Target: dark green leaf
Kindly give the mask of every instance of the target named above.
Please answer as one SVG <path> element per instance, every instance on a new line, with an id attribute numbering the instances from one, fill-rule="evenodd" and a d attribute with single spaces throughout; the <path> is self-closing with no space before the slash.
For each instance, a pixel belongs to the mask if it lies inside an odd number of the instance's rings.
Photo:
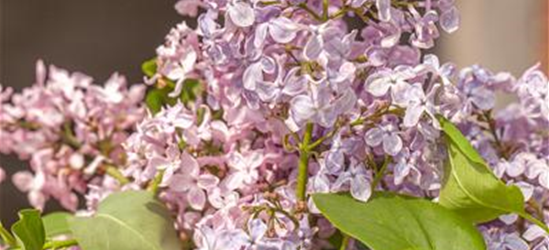
<path id="1" fill-rule="evenodd" d="M 45 232 L 44 228 L 40 214 L 40 211 L 33 209 L 26 209 L 22 210 L 18 213 L 20 218 L 12 227 L 11 230 L 16 240 L 19 247 L 23 250 L 42 250 L 43 246 L 45 242 Z"/>
<path id="2" fill-rule="evenodd" d="M 167 88 L 162 88 L 164 89 L 152 89 L 148 91 L 146 98 L 146 102 L 147 106 L 152 113 L 155 114 L 159 112 L 163 106 L 169 105 L 172 106 L 176 104 L 178 99 L 169 97 L 168 95 L 171 91 Z"/>
<path id="3" fill-rule="evenodd" d="M 171 216 L 166 207 L 155 198 L 151 192 L 141 191 L 126 191 L 113 194 L 106 198 L 99 206 L 98 210 L 94 216 L 90 218 L 76 217 L 69 221 L 74 237 L 76 238 L 83 250 L 181 250 L 181 243 L 176 234 Z"/>
<path id="4" fill-rule="evenodd" d="M 330 248 L 332 249 L 334 248 L 339 249 L 339 246 L 341 246 L 343 241 L 343 236 L 340 231 L 338 231 L 335 233 L 329 238 L 328 239 L 329 242 L 333 248 Z"/>
<path id="5" fill-rule="evenodd" d="M 482 158 L 462 134 L 451 122 L 443 118 L 439 118 L 442 127 L 447 139 L 447 147 L 448 157 L 445 167 L 445 177 L 439 200 L 441 205 L 452 210 L 474 222 L 486 222 L 494 219 L 501 215 L 515 212 L 519 214 L 524 212 L 524 199 L 522 193 L 519 188 L 513 185 L 509 186 L 504 183 L 496 177 Z"/>
<path id="6" fill-rule="evenodd" d="M 180 98 L 183 103 L 186 104 L 190 102 L 195 101 L 197 97 L 202 91 L 200 83 L 197 79 L 185 79 L 183 83 L 183 89 L 181 93 L 181 97 Z"/>
<path id="7" fill-rule="evenodd" d="M 176 104 L 179 98 L 175 98 L 168 96 L 173 90 L 174 83 L 169 80 L 165 81 L 169 84 L 162 88 L 156 88 L 152 89 L 147 92 L 146 101 L 148 107 L 150 111 L 154 114 L 158 113 L 162 107 L 167 105 L 172 106 Z M 183 83 L 183 87 L 179 99 L 183 104 L 187 104 L 196 100 L 197 96 L 198 96 L 202 93 L 202 89 L 199 81 L 195 79 L 186 79 Z"/>
<path id="8" fill-rule="evenodd" d="M 146 76 L 151 77 L 156 73 L 157 69 L 157 65 L 156 63 L 157 59 L 155 58 L 149 60 L 144 62 L 141 67 L 143 72 Z"/>
<path id="9" fill-rule="evenodd" d="M 360 241 L 374 250 L 404 250 L 408 249 L 425 250 L 482 250 L 486 249 L 483 238 L 473 225 L 451 211 L 427 200 L 403 196 L 385 192 L 374 194 L 371 200 L 366 203 L 357 201 L 348 195 L 338 194 L 314 194 L 313 199 L 317 207 L 328 220 L 344 233 Z"/>
<path id="10" fill-rule="evenodd" d="M 68 220 L 75 216 L 71 214 L 66 212 L 55 212 L 47 215 L 42 218 L 47 238 L 48 237 L 54 237 L 60 235 L 71 234 L 69 223 L 68 225 Z"/>

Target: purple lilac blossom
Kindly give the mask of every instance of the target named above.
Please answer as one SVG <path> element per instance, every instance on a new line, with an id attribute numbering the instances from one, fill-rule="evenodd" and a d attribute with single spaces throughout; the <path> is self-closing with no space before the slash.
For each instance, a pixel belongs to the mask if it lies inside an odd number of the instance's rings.
<path id="1" fill-rule="evenodd" d="M 181 94 L 186 79 L 197 79 L 206 92 L 193 102 L 165 106 L 155 115 L 146 115 L 139 106 L 142 90 L 127 89 L 119 76 L 115 76 L 103 87 L 93 85 L 88 77 L 51 68 L 49 76 L 41 63 L 37 68 L 37 86 L 20 94 L 0 88 L 0 120 L 3 129 L 15 132 L 0 134 L 0 140 L 8 142 L 9 147 L 0 149 L 2 153 L 15 152 L 23 158 L 30 158 L 34 174 L 23 172 L 12 178 L 15 184 L 28 193 L 33 205 L 40 207 L 50 195 L 61 194 L 63 198 L 74 189 L 86 195 L 86 212 L 93 213 L 101 200 L 117 190 L 145 189 L 159 177 L 159 197 L 173 213 L 181 238 L 202 250 L 279 249 L 330 249 L 329 238 L 337 231 L 319 212 L 307 195 L 318 192 L 349 192 L 357 201 L 366 202 L 377 188 L 436 200 L 442 182 L 444 158 L 440 127 L 434 116 L 442 115 L 456 123 L 498 176 L 507 183 L 518 185 L 524 193 L 526 206 L 539 203 L 546 218 L 549 213 L 549 83 L 537 65 L 517 79 L 506 73 L 494 73 L 477 65 L 458 71 L 452 63 L 441 63 L 435 55 L 421 55 L 425 50 L 433 47 L 441 29 L 449 33 L 455 32 L 461 19 L 453 0 L 402 1 L 380 0 L 328 1 L 325 7 L 321 1 L 247 1 L 181 0 L 175 5 L 178 13 L 197 18 L 197 29 L 182 22 L 172 29 L 157 50 L 157 72 L 145 81 L 149 85 L 157 85 L 167 79 L 175 83 L 171 97 Z M 479 227 L 490 250 L 547 249 L 548 237 L 537 228 L 511 214 Z M 318 142 L 308 163 L 306 201 L 299 200 L 295 191 L 298 180 L 299 138 L 309 127 L 313 142 Z M 112 178 L 97 176 L 106 162 L 119 166 L 128 183 L 120 183 Z M 61 129 L 68 120 L 80 147 L 62 141 L 60 149 L 49 144 L 59 142 Z M 104 154 L 94 146 L 99 137 L 116 140 L 116 154 Z M 499 109 L 494 109 L 497 93 L 516 95 L 517 101 Z M 124 117 L 107 112 L 99 120 L 93 108 L 120 110 Z M 387 174 L 373 187 L 376 170 L 386 164 Z M 350 26 L 343 15 L 362 21 L 362 27 Z M 42 103 L 42 95 L 50 96 L 54 103 Z M 55 184 L 74 173 L 74 179 Z M 85 121 L 97 118 L 91 125 Z M 341 11 L 346 6 L 354 11 Z"/>

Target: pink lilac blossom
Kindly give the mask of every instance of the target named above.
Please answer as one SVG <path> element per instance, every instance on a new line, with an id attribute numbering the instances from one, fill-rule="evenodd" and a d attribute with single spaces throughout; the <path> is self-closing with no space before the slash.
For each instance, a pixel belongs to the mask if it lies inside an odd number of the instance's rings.
<path id="1" fill-rule="evenodd" d="M 337 231 L 319 212 L 307 195 L 320 192 L 349 192 L 357 200 L 367 203 L 373 191 L 381 189 L 436 199 L 441 185 L 445 155 L 436 115 L 442 115 L 455 122 L 498 175 L 507 183 L 516 183 L 524 193 L 527 208 L 538 203 L 542 216 L 549 217 L 549 83 L 537 65 L 517 79 L 507 73 L 494 73 L 477 65 L 458 71 L 452 63 L 441 64 L 435 55 L 422 55 L 425 49 L 433 48 L 440 29 L 450 33 L 459 27 L 459 14 L 452 0 L 399 1 L 383 0 L 322 1 L 242 1 L 182 0 L 175 5 L 179 13 L 197 18 L 197 28 L 192 28 L 183 21 L 170 31 L 164 44 L 157 48 L 156 73 L 144 82 L 164 88 L 168 79 L 174 83 L 170 96 L 179 97 L 188 78 L 198 80 L 205 92 L 192 102 L 165 106 L 156 114 L 145 115 L 140 105 L 143 87 L 128 88 L 117 74 L 103 87 L 92 85 L 90 78 L 51 67 L 48 77 L 42 63 L 37 66 L 37 86 L 15 95 L 10 89 L 0 90 L 2 132 L 0 138 L 11 146 L 2 149 L 3 154 L 13 152 L 26 159 L 30 158 L 33 172 L 17 173 L 12 181 L 27 193 L 34 205 L 40 207 L 52 195 L 70 208 L 76 208 L 71 192 L 85 193 L 88 212 L 93 213 L 99 202 L 111 193 L 121 189 L 157 189 L 160 198 L 173 213 L 181 238 L 204 250 L 277 249 L 330 249 L 329 239 Z M 480 226 L 490 250 L 547 249 L 548 239 L 537 227 L 510 215 Z M 110 177 L 100 178 L 106 163 L 118 166 L 128 182 L 123 184 Z M 302 164 L 300 142 L 308 136 L 313 146 L 302 174 L 299 169 Z M 518 101 L 496 110 L 495 98 L 499 92 L 514 95 Z M 296 192 L 305 173 L 304 195 Z M 387 168 L 384 178 L 375 179 L 380 168 Z M 104 153 L 101 144 L 106 138 L 111 147 Z M 351 25 L 343 16 L 361 23 L 360 27 Z"/>
<path id="2" fill-rule="evenodd" d="M 2 153 L 14 153 L 24 160 L 30 160 L 31 169 L 19 171 L 12 176 L 13 182 L 21 191 L 28 193 L 30 204 L 38 208 L 43 208 L 47 200 L 53 198 L 59 201 L 64 208 L 75 211 L 78 205 L 78 194 L 86 193 L 87 185 L 98 181 L 104 174 L 104 164 L 122 165 L 125 160 L 120 143 L 126 140 L 128 134 L 127 130 L 131 129 L 137 121 L 141 120 L 145 111 L 141 104 L 144 91 L 144 86 L 135 86 L 128 88 L 125 78 L 117 74 L 112 75 L 103 86 L 92 84 L 92 79 L 80 73 L 72 73 L 51 65 L 48 71 L 42 61 L 38 61 L 36 68 L 37 76 L 35 84 L 19 93 L 13 94 L 10 88 L 4 90 L 0 87 L 1 96 L 0 117 L 0 139 L 2 143 Z"/>

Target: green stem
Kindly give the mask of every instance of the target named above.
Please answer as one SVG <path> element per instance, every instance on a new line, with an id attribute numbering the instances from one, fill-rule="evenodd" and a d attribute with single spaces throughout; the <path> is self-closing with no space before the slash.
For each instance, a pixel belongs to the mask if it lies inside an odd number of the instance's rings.
<path id="1" fill-rule="evenodd" d="M 311 9 L 304 3 L 301 3 L 297 6 L 300 8 L 306 11 L 316 19 L 316 20 L 321 21 L 324 19 L 322 18 L 316 13 Z"/>
<path id="2" fill-rule="evenodd" d="M 289 218 L 292 222 L 294 224 L 295 228 L 299 228 L 299 226 L 300 224 L 298 220 L 287 211 L 283 209 L 275 208 L 274 211 L 284 215 Z"/>
<path id="3" fill-rule="evenodd" d="M 298 168 L 298 175 L 296 191 L 296 195 L 299 201 L 306 201 L 306 190 L 308 175 L 308 165 L 310 152 L 309 147 L 309 143 L 311 142 L 313 129 L 313 123 L 307 123 L 306 127 L 302 142 L 301 143 L 299 149 L 300 156 Z"/>
<path id="4" fill-rule="evenodd" d="M 72 246 L 78 245 L 78 243 L 76 240 L 72 239 L 71 240 L 57 241 L 51 241 L 46 243 L 43 247 L 43 249 L 55 249 L 66 248 Z"/>
<path id="5" fill-rule="evenodd" d="M 385 172 L 391 160 L 391 157 L 387 155 L 386 154 L 384 162 L 381 168 L 376 173 L 374 181 L 372 183 L 372 191 L 376 191 L 375 190 L 379 183 L 382 179 L 385 174 Z"/>
<path id="6" fill-rule="evenodd" d="M 268 1 L 264 2 L 261 2 L 261 4 L 265 5 L 263 6 L 273 5 L 280 4 L 280 1 Z"/>
<path id="7" fill-rule="evenodd" d="M 335 13 L 328 18 L 332 19 L 335 19 L 343 16 L 349 11 L 347 7 L 345 6 L 344 6 Z"/>
<path id="8" fill-rule="evenodd" d="M 336 125 L 332 131 L 331 131 L 327 134 L 313 142 L 309 145 L 309 150 L 311 151 L 321 144 L 326 140 L 332 138 L 339 130 L 341 126 L 338 124 L 336 124 Z"/>
<path id="9" fill-rule="evenodd" d="M 328 21 L 329 17 L 328 9 L 329 5 L 329 0 L 323 0 L 323 20 L 324 22 Z"/>
<path id="10" fill-rule="evenodd" d="M 358 118 L 354 121 L 349 124 L 352 127 L 357 126 L 363 124 L 366 120 L 365 118 L 361 117 Z"/>
<path id="11" fill-rule="evenodd" d="M 342 232 L 343 237 L 342 242 L 340 249 L 341 250 L 346 250 L 348 246 L 350 238 L 350 236 Z"/>
<path id="12" fill-rule="evenodd" d="M 160 170 L 156 175 L 153 180 L 149 183 L 149 185 L 147 189 L 153 193 L 154 195 L 158 194 L 159 188 L 159 186 L 163 178 L 163 177 L 165 170 Z"/>
<path id="13" fill-rule="evenodd" d="M 70 122 L 65 122 L 63 125 L 63 132 L 61 135 L 62 140 L 66 143 L 72 147 L 77 149 L 81 147 L 81 144 L 76 137 L 73 132 L 71 127 L 72 127 Z"/>
<path id="14" fill-rule="evenodd" d="M 0 236 L 3 240 L 4 242 L 13 247 L 17 245 L 17 243 L 15 239 L 10 232 L 6 229 L 4 227 L 0 221 Z"/>
<path id="15" fill-rule="evenodd" d="M 121 173 L 117 167 L 110 165 L 106 165 L 104 171 L 105 169 L 105 173 L 110 176 L 117 180 L 121 185 L 125 185 L 131 182 L 130 181 L 130 180 Z"/>
<path id="16" fill-rule="evenodd" d="M 494 139 L 494 143 L 495 143 L 497 149 L 504 159 L 508 159 L 509 157 L 507 153 L 505 152 L 505 148 L 499 137 L 497 133 L 496 123 L 492 117 L 490 112 L 484 111 L 482 114 L 487 123 L 489 127 L 489 131 Z"/>
<path id="17" fill-rule="evenodd" d="M 531 215 L 525 212 L 520 212 L 522 213 L 518 213 L 518 215 L 534 224 L 538 226 L 548 233 L 549 233 L 549 227 L 543 222 L 537 219 Z"/>

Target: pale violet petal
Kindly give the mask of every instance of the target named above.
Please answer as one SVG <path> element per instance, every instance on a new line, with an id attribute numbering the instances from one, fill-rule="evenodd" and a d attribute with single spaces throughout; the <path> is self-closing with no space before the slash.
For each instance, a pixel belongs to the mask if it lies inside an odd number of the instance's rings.
<path id="1" fill-rule="evenodd" d="M 502 215 L 498 218 L 507 225 L 511 225 L 516 222 L 517 218 L 518 220 L 518 215 L 514 214 L 505 214 L 507 215 Z"/>
<path id="2" fill-rule="evenodd" d="M 524 197 L 524 201 L 527 201 L 531 199 L 533 195 L 534 190 L 534 186 L 532 184 L 525 182 L 524 182 L 520 181 L 522 182 L 517 182 L 515 185 L 519 187 Z"/>
<path id="3" fill-rule="evenodd" d="M 521 175 L 525 172 L 526 168 L 525 164 L 508 164 L 508 166 L 506 170 L 507 175 L 508 175 L 511 177 L 517 177 Z"/>
<path id="4" fill-rule="evenodd" d="M 268 27 L 269 29 L 269 24 L 267 23 L 262 23 L 257 26 L 255 31 L 254 44 L 255 47 L 258 48 L 262 47 L 265 41 L 267 33 Z"/>
<path id="5" fill-rule="evenodd" d="M 479 109 L 484 110 L 489 110 L 493 108 L 495 104 L 495 95 L 493 91 L 487 89 L 482 87 L 479 87 L 472 90 L 471 102 L 472 101 Z"/>
<path id="6" fill-rule="evenodd" d="M 391 133 L 389 134 L 384 136 L 383 139 L 383 148 L 386 153 L 392 156 L 396 156 L 401 150 L 403 145 L 403 143 L 400 137 L 395 133 Z"/>
<path id="7" fill-rule="evenodd" d="M 188 190 L 187 198 L 189 203 L 189 204 L 193 209 L 197 210 L 201 210 L 204 208 L 206 201 L 206 196 L 204 191 L 196 186 Z"/>
<path id="8" fill-rule="evenodd" d="M 255 14 L 254 10 L 249 3 L 243 2 L 236 2 L 235 4 L 231 5 L 229 5 L 228 10 L 228 14 L 234 24 L 240 27 L 248 27 L 252 25 L 254 23 L 255 19 Z"/>
<path id="9" fill-rule="evenodd" d="M 296 76 L 288 79 L 285 83 L 284 87 L 282 91 L 285 94 L 290 96 L 294 96 L 301 93 L 306 90 L 307 86 L 307 78 L 302 76 Z"/>
<path id="10" fill-rule="evenodd" d="M 280 93 L 281 92 L 280 88 L 273 83 L 271 82 L 260 81 L 256 83 L 256 87 L 255 91 L 258 95 L 261 100 L 265 102 L 269 102 L 276 98 Z"/>
<path id="11" fill-rule="evenodd" d="M 262 220 L 258 218 L 259 219 L 253 219 L 249 221 L 248 227 L 250 235 L 252 242 L 256 242 L 262 238 L 266 233 L 268 228 L 266 224 Z"/>
<path id="12" fill-rule="evenodd" d="M 311 35 L 310 39 L 309 40 L 306 44 L 304 50 L 304 56 L 309 60 L 313 61 L 317 59 L 320 55 L 322 51 L 322 41 L 319 35 Z"/>
<path id="13" fill-rule="evenodd" d="M 546 233 L 543 229 L 536 225 L 530 225 L 526 231 L 525 233 L 524 231 L 523 237 L 528 241 L 533 241 L 538 238 L 542 237 L 546 235 Z"/>
<path id="14" fill-rule="evenodd" d="M 453 7 L 443 12 L 440 17 L 440 24 L 443 30 L 444 30 L 449 33 L 453 33 L 454 32 L 459 28 L 460 22 L 460 18 L 458 9 L 454 6 Z"/>
<path id="15" fill-rule="evenodd" d="M 198 163 L 194 157 L 193 157 L 187 153 L 183 153 L 181 156 L 181 161 L 180 165 L 181 167 L 181 171 L 186 174 L 193 177 L 197 177 L 199 173 L 200 168 Z"/>
<path id="16" fill-rule="evenodd" d="M 549 189 L 549 167 L 547 168 L 545 172 L 541 173 L 538 178 L 539 181 L 541 186 L 545 188 L 545 189 Z"/>
<path id="17" fill-rule="evenodd" d="M 296 36 L 298 29 L 297 25 L 291 20 L 283 16 L 277 18 L 272 21 L 270 26 L 269 33 L 274 40 L 279 43 L 288 43 L 293 40 Z"/>
<path id="18" fill-rule="evenodd" d="M 410 172 L 410 167 L 407 163 L 403 161 L 400 161 L 396 163 L 394 167 L 394 181 L 395 185 L 399 185 L 403 183 L 404 178 L 408 176 Z"/>
<path id="19" fill-rule="evenodd" d="M 382 75 L 373 75 L 367 80 L 366 85 L 365 87 L 368 92 L 374 96 L 379 97 L 385 95 L 388 91 L 391 85 L 388 78 Z"/>
<path id="20" fill-rule="evenodd" d="M 356 8 L 360 7 L 368 0 L 352 0 L 351 3 L 351 7 Z"/>
<path id="21" fill-rule="evenodd" d="M 340 172 L 344 167 L 344 156 L 342 152 L 337 150 L 335 151 L 329 151 L 325 158 L 325 166 L 328 173 L 333 174 Z"/>
<path id="22" fill-rule="evenodd" d="M 219 178 L 216 176 L 209 174 L 203 174 L 199 176 L 197 180 L 197 185 L 201 188 L 205 189 L 209 189 L 213 188 L 219 184 Z"/>
<path id="23" fill-rule="evenodd" d="M 407 107 L 405 115 L 403 122 L 404 127 L 413 127 L 417 125 L 422 115 L 425 110 L 424 106 L 421 105 L 417 103 L 412 103 Z"/>
<path id="24" fill-rule="evenodd" d="M 511 235 L 507 235 L 505 239 L 505 243 L 508 248 L 508 249 L 519 250 L 528 250 L 530 249 L 528 244 L 521 238 L 518 235 L 510 234 Z"/>
<path id="25" fill-rule="evenodd" d="M 341 173 L 333 184 L 331 189 L 332 189 L 333 192 L 336 192 L 343 191 L 343 186 L 350 182 L 352 178 L 351 174 L 348 172 L 344 172 L 342 173 Z"/>
<path id="26" fill-rule="evenodd" d="M 351 193 L 351 195 L 356 199 L 365 202 L 369 199 L 372 193 L 371 185 L 365 175 L 356 175 L 351 181 L 350 189 Z"/>
<path id="27" fill-rule="evenodd" d="M 259 62 L 249 65 L 246 69 L 243 74 L 243 82 L 244 88 L 250 90 L 254 90 L 256 89 L 256 85 L 258 81 L 263 81 L 263 77 L 262 64 Z"/>
<path id="28" fill-rule="evenodd" d="M 330 190 L 330 182 L 327 177 L 323 174 L 319 174 L 311 178 L 311 184 L 314 192 L 319 193 L 328 193 Z"/>
<path id="29" fill-rule="evenodd" d="M 391 0 L 376 0 L 376 6 L 378 10 L 378 15 L 380 20 L 384 22 L 388 22 L 391 18 Z"/>
<path id="30" fill-rule="evenodd" d="M 312 117 L 316 112 L 315 108 L 312 101 L 310 97 L 304 95 L 300 95 L 295 97 L 294 97 L 291 102 L 291 113 L 294 120 L 298 123 L 305 121 Z"/>
<path id="31" fill-rule="evenodd" d="M 344 92 L 344 94 L 337 99 L 334 105 L 336 114 L 342 114 L 347 112 L 351 110 L 355 105 L 357 101 L 357 99 L 356 95 L 354 91 L 350 89 L 348 89 L 348 90 Z"/>
<path id="32" fill-rule="evenodd" d="M 367 145 L 372 146 L 378 146 L 382 142 L 384 134 L 384 131 L 381 129 L 376 127 L 376 128 L 369 129 L 365 134 L 365 138 L 364 136 Z"/>

